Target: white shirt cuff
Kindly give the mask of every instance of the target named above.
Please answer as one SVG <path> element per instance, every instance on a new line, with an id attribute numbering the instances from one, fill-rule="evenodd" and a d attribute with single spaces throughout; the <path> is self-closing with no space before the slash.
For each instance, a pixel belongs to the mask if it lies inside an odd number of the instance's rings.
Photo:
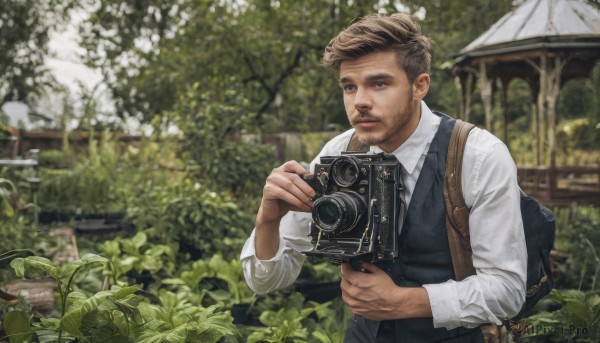
<path id="1" fill-rule="evenodd" d="M 444 283 L 438 284 L 428 284 L 423 286 L 427 291 L 431 307 L 433 318 L 433 323 L 435 328 L 445 328 L 449 330 L 461 326 L 460 315 L 460 306 L 456 281 L 451 280 Z"/>

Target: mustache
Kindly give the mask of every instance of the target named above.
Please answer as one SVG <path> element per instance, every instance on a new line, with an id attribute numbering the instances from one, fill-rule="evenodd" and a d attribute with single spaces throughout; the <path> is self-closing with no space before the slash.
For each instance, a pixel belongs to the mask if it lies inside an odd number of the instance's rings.
<path id="1" fill-rule="evenodd" d="M 353 125 L 363 120 L 380 120 L 381 116 L 371 112 L 358 112 L 354 114 L 353 114 L 350 119 L 351 124 Z"/>

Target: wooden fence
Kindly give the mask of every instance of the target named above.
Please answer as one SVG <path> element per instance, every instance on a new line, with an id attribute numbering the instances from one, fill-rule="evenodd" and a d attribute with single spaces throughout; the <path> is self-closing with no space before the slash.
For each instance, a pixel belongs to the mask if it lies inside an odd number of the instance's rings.
<path id="1" fill-rule="evenodd" d="M 567 206 L 573 203 L 588 205 L 600 205 L 600 166 L 562 166 L 558 167 L 518 167 L 518 180 L 521 187 L 527 194 L 535 197 L 547 206 Z"/>

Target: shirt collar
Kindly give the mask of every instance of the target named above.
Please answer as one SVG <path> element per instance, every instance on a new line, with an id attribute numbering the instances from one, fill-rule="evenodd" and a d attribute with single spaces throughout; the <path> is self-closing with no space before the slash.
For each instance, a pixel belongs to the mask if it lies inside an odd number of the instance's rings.
<path id="1" fill-rule="evenodd" d="M 428 107 L 425 102 L 421 101 L 421 115 L 418 126 L 411 136 L 399 147 L 392 153 L 398 160 L 409 174 L 413 172 L 418 163 L 421 156 L 427 153 L 426 149 L 429 147 L 435 133 L 437 127 L 436 122 L 436 118 L 439 119 Z M 383 150 L 376 146 L 371 146 L 371 152 L 376 153 L 384 152 Z"/>

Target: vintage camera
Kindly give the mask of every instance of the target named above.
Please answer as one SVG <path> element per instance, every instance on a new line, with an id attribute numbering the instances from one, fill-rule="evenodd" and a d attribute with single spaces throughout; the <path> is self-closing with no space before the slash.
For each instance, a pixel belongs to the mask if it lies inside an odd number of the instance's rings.
<path id="1" fill-rule="evenodd" d="M 350 152 L 344 152 L 339 156 L 324 156 L 320 158 L 320 164 L 316 164 L 314 174 L 304 177 L 305 181 L 314 189 L 317 194 L 312 211 L 312 221 L 310 231 L 313 246 L 312 250 L 304 252 L 307 256 L 326 259 L 335 264 L 350 260 L 365 261 L 391 260 L 398 256 L 397 247 L 399 227 L 398 218 L 404 206 L 400 199 L 400 193 L 404 188 L 401 175 L 401 165 L 393 155 L 383 153 L 373 154 Z"/>

